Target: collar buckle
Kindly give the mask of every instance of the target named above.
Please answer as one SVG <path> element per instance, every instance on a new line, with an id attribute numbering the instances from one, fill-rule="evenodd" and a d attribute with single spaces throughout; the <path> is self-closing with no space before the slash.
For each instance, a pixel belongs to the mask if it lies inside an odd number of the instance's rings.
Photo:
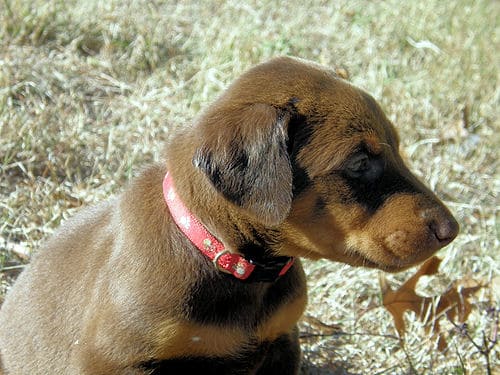
<path id="1" fill-rule="evenodd" d="M 231 272 L 223 267 L 223 266 L 219 264 L 219 259 L 226 254 L 230 254 L 230 251 L 226 249 L 219 251 L 215 256 L 212 261 L 216 269 L 222 272 L 229 274 L 231 274 Z"/>

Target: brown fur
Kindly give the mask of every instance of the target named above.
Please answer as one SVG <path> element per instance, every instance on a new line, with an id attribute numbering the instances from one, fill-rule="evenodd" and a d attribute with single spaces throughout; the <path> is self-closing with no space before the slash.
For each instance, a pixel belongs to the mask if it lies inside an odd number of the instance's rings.
<path id="1" fill-rule="evenodd" d="M 171 173 L 179 196 L 189 208 L 229 249 L 249 257 L 290 256 L 320 258 L 395 271 L 415 265 L 451 241 L 459 229 L 451 214 L 433 194 L 409 172 L 398 153 L 399 140 L 395 130 L 373 99 L 323 67 L 297 59 L 279 58 L 253 68 L 237 80 L 195 123 L 177 133 L 166 149 L 166 163 L 150 166 L 117 198 L 79 213 L 56 232 L 17 280 L 0 311 L 0 355 L 6 374 L 133 374 L 190 372 L 201 368 L 205 373 L 254 374 L 298 372 L 299 352 L 295 325 L 306 305 L 305 279 L 299 259 L 286 275 L 275 282 L 244 283 L 220 272 L 183 236 L 173 222 L 162 198 L 162 179 L 167 170 Z M 367 157 L 368 169 L 359 168 L 356 160 Z"/>

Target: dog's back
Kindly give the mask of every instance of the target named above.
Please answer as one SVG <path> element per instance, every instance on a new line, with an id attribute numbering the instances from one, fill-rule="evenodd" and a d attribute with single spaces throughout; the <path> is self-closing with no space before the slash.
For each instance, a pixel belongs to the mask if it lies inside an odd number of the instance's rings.
<path id="1" fill-rule="evenodd" d="M 65 223 L 37 253 L 8 293 L 6 300 L 0 311 L 0 349 L 4 368 L 8 369 L 8 374 L 76 374 L 82 371 L 82 361 L 93 362 L 92 358 L 81 358 L 82 348 L 93 343 L 82 341 L 82 336 L 102 342 L 116 340 L 96 330 L 100 320 L 106 320 L 111 313 L 118 318 L 109 320 L 109 328 L 122 340 L 130 339 L 130 324 L 139 332 L 138 336 L 146 334 L 141 327 L 142 321 L 134 316 L 135 304 L 157 292 L 155 288 L 165 280 L 161 276 L 155 277 L 147 268 L 155 268 L 155 258 L 145 252 L 158 253 L 168 251 L 169 241 L 153 240 L 162 230 L 157 227 L 166 225 L 167 221 L 161 201 L 161 190 L 156 188 L 156 181 L 161 182 L 161 175 L 165 171 L 159 166 L 152 166 L 141 174 L 135 183 L 115 199 L 83 210 Z M 107 373 L 103 364 L 103 371 L 99 372 L 97 367 L 95 373 Z M 135 355 L 124 351 L 121 356 Z M 135 251 L 134 245 L 145 251 Z M 169 275 L 169 267 L 162 267 Z M 144 291 L 143 296 L 133 296 Z M 150 247 L 143 247 L 145 241 Z"/>
<path id="2" fill-rule="evenodd" d="M 10 291 L 0 312 L 0 348 L 15 348 L 15 350 L 2 351 L 10 356 L 1 359 L 12 374 L 34 374 L 35 369 L 40 369 L 40 374 L 61 374 L 66 373 L 72 346 L 77 345 L 76 338 L 81 327 L 82 318 L 92 297 L 92 293 L 97 281 L 95 272 L 89 272 L 90 268 L 97 269 L 102 263 L 102 257 L 109 257 L 110 244 L 113 240 L 111 235 L 106 236 L 106 231 L 112 218 L 109 208 L 113 203 L 106 202 L 97 207 L 86 209 L 66 222 L 63 230 L 59 230 L 44 247 L 40 249 L 23 271 Z M 47 327 L 56 327 L 56 329 L 47 329 Z M 104 247 L 102 242 L 109 242 Z M 69 306 L 66 301 L 72 301 Z M 61 359 L 54 362 L 54 358 Z"/>

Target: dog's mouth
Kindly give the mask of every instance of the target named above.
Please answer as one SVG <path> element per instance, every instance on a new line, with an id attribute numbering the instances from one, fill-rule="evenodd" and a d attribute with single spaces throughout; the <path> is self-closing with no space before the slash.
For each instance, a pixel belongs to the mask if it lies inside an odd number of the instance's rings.
<path id="1" fill-rule="evenodd" d="M 350 262 L 349 263 L 354 266 L 358 266 L 382 270 L 382 271 L 392 273 L 403 271 L 424 261 L 428 258 L 428 255 L 421 255 L 417 257 L 413 257 L 410 259 L 403 260 L 398 258 L 393 258 L 391 262 L 385 262 L 374 259 L 365 255 L 358 250 L 354 249 L 349 249 Z"/>
<path id="2" fill-rule="evenodd" d="M 385 264 L 377 262 L 374 261 L 357 253 L 358 254 L 356 254 L 359 260 L 359 264 L 355 264 L 358 266 L 369 268 L 379 269 L 386 272 L 396 272 L 401 269 L 398 266 Z"/>
<path id="3" fill-rule="evenodd" d="M 348 263 L 353 265 L 379 269 L 388 272 L 397 272 L 402 271 L 422 263 L 438 250 L 450 242 L 454 237 L 454 235 L 449 238 L 443 239 L 434 239 L 435 236 L 430 229 L 427 231 L 423 230 L 417 231 L 417 236 L 410 230 L 402 230 L 392 231 L 389 235 L 377 236 L 357 235 L 356 233 L 347 239 L 344 254 L 348 260 Z"/>

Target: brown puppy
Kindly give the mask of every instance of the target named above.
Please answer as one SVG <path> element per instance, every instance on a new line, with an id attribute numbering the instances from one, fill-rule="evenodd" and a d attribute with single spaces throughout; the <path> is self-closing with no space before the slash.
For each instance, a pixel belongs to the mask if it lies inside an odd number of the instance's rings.
<path id="1" fill-rule="evenodd" d="M 410 173 L 398 153 L 399 141 L 395 130 L 373 98 L 318 65 L 291 58 L 277 58 L 247 71 L 191 126 L 176 134 L 166 150 L 166 162 L 146 169 L 125 192 L 113 200 L 85 210 L 67 222 L 37 254 L 13 286 L 0 312 L 0 359 L 6 374 L 174 374 L 199 370 L 206 374 L 292 374 L 298 371 L 300 353 L 295 326 L 306 305 L 306 285 L 299 259 L 285 272 L 291 257 L 323 258 L 390 271 L 402 270 L 422 261 L 455 238 L 459 226 L 440 200 Z M 180 231 L 186 217 L 181 217 L 177 226 L 166 203 L 175 190 L 161 190 L 167 169 L 180 201 L 208 230 L 223 243 L 226 251 L 217 256 L 231 256 L 228 252 L 239 254 L 256 267 L 246 280 L 240 280 L 237 273 L 228 274 L 221 263 L 215 264 Z M 205 239 L 205 249 L 212 249 L 212 242 Z"/>

